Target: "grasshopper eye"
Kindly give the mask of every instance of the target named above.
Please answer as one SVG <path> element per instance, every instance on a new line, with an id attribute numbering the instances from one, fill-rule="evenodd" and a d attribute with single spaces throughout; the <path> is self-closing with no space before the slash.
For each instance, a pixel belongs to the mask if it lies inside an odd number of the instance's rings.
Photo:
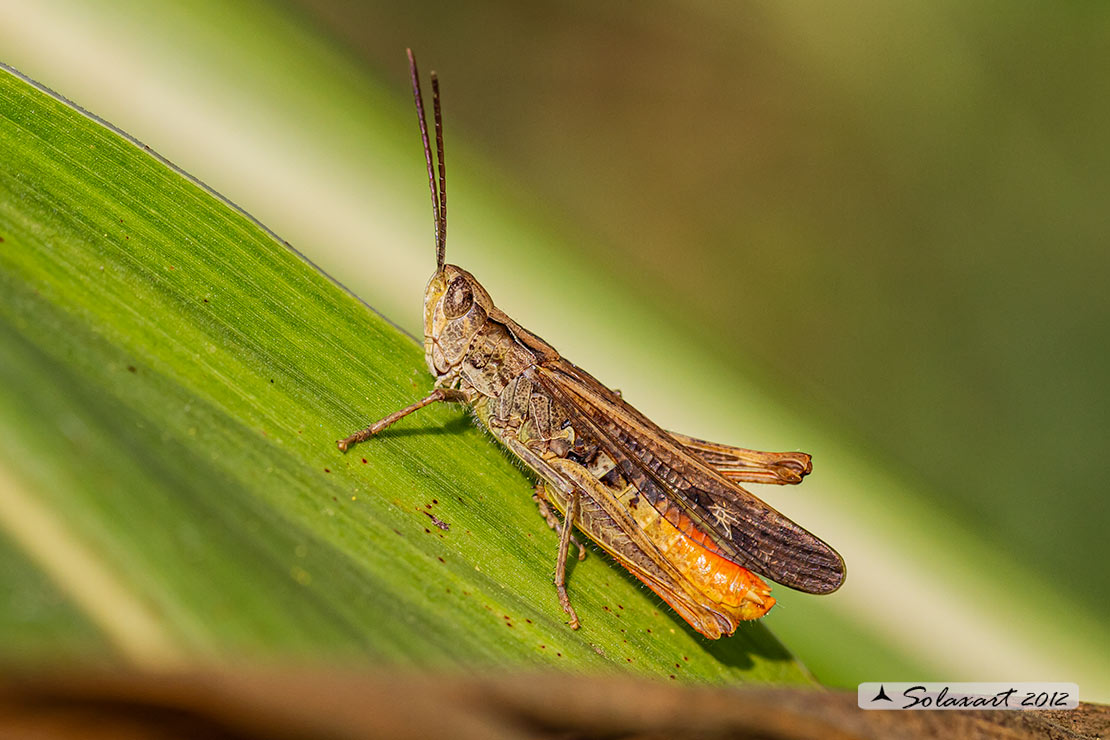
<path id="1" fill-rule="evenodd" d="M 460 276 L 452 280 L 445 293 L 444 302 L 444 314 L 449 319 L 454 319 L 463 316 L 470 308 L 473 302 L 473 294 L 468 282 L 464 277 Z"/>

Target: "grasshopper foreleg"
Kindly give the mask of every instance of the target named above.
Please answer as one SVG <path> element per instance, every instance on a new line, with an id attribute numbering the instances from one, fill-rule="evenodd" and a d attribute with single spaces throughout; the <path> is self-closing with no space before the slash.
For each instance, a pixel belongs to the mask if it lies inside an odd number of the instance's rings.
<path id="1" fill-rule="evenodd" d="M 565 586 L 566 574 L 566 562 L 575 518 L 577 517 L 579 502 L 579 492 L 576 487 L 570 497 L 560 534 L 560 540 L 554 582 L 559 600 L 564 610 L 571 617 L 568 626 L 572 629 L 579 629 L 579 621 L 576 613 L 570 602 Z"/>
<path id="2" fill-rule="evenodd" d="M 541 482 L 535 485 L 532 499 L 537 505 L 539 512 L 550 528 L 554 531 L 559 531 L 561 525 L 559 520 L 550 507 L 547 502 L 545 491 L 545 484 Z M 586 556 L 586 550 L 576 537 L 572 534 L 569 541 L 578 548 L 578 560 L 584 560 Z"/>
<path id="3" fill-rule="evenodd" d="M 435 390 L 426 397 L 377 421 L 368 427 L 337 442 L 339 450 L 346 452 L 351 445 L 363 442 L 408 415 L 426 406 L 439 401 L 458 402 L 468 400 L 466 395 L 463 391 L 452 389 L 440 388 Z"/>

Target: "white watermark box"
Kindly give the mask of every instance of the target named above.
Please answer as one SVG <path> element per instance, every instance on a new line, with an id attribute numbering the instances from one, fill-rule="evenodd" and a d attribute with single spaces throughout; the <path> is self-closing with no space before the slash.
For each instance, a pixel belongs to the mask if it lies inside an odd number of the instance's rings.
<path id="1" fill-rule="evenodd" d="M 866 682 L 858 685 L 858 705 L 861 709 L 898 710 L 1061 710 L 1078 708 L 1078 684 L 1038 682 L 998 683 L 992 682 Z"/>

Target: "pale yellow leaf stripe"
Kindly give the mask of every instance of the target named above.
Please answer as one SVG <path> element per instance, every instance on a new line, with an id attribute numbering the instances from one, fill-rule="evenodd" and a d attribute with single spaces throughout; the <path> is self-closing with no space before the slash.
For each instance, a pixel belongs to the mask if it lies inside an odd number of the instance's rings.
<path id="1" fill-rule="evenodd" d="M 185 655 L 167 632 L 157 614 L 90 549 L 78 539 L 56 512 L 43 504 L 32 492 L 0 464 L 0 528 L 109 639 L 126 659 L 145 668 L 163 668 L 185 663 Z"/>

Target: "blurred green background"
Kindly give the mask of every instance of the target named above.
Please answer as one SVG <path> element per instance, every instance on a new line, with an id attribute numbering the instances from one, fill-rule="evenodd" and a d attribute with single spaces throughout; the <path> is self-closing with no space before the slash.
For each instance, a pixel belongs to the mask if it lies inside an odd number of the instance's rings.
<path id="1" fill-rule="evenodd" d="M 848 584 L 827 600 L 787 595 L 766 622 L 823 680 L 839 685 L 885 679 L 1075 680 L 1087 699 L 1110 699 L 1104 657 L 1110 650 L 1106 491 L 1110 473 L 1110 300 L 1107 296 L 1110 183 L 1110 9 L 1100 5 L 929 4 L 917 7 L 861 2 L 822 7 L 773 3 L 363 3 L 335 1 L 152 4 L 50 0 L 0 10 L 0 58 L 136 136 L 252 213 L 397 324 L 418 335 L 420 295 L 432 265 L 430 210 L 408 90 L 403 48 L 410 46 L 443 83 L 450 205 L 448 259 L 473 270 L 504 309 L 671 429 L 752 447 L 813 452 L 816 471 L 801 489 L 758 492 L 841 550 L 850 566 Z"/>

